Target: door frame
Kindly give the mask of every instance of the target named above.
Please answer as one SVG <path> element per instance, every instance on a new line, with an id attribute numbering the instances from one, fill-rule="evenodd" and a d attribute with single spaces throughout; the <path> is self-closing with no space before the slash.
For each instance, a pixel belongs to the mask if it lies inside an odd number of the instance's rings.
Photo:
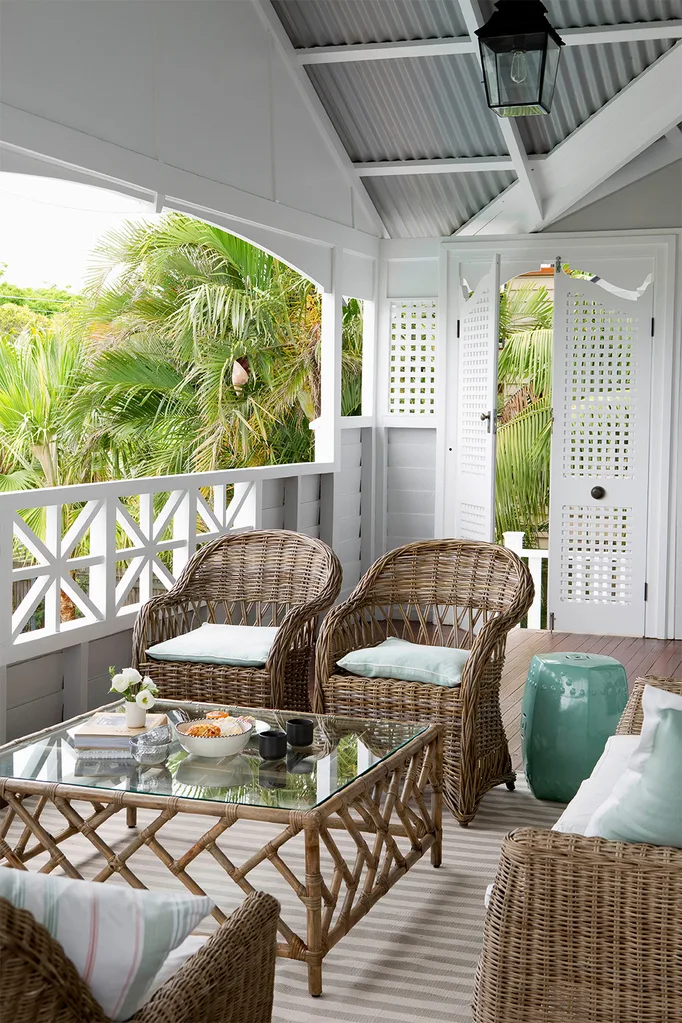
<path id="1" fill-rule="evenodd" d="M 526 236 L 447 239 L 441 242 L 440 305 L 445 335 L 446 372 L 443 376 L 448 395 L 457 395 L 457 351 L 456 325 L 462 296 L 458 280 L 459 263 L 470 263 L 485 267 L 496 252 L 501 254 L 501 282 L 522 272 L 527 261 L 533 265 L 559 257 L 575 264 L 588 266 L 600 259 L 615 260 L 647 255 L 654 260 L 654 332 L 651 373 L 651 409 L 649 439 L 649 482 L 646 548 L 648 596 L 645 612 L 645 636 L 670 639 L 675 636 L 676 548 L 676 500 L 678 481 L 677 451 L 673 447 L 679 412 L 675 384 L 680 369 L 675 354 L 675 302 L 677 239 L 679 232 L 672 229 L 668 231 L 602 232 L 598 234 L 551 232 Z M 456 447 L 457 416 L 455 401 L 447 402 L 444 429 L 439 432 L 437 464 L 443 475 L 442 506 L 436 509 L 436 520 L 444 535 L 453 535 L 454 475 L 451 459 Z"/>

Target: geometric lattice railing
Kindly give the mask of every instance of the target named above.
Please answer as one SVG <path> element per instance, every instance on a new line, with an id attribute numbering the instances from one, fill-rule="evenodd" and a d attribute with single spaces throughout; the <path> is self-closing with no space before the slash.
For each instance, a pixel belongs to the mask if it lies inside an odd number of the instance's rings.
<path id="1" fill-rule="evenodd" d="M 50 637 L 78 632 L 78 641 L 121 627 L 121 619 L 134 616 L 143 602 L 172 586 L 188 560 L 201 544 L 233 529 L 286 527 L 319 534 L 319 499 L 319 474 L 324 465 L 313 463 L 100 483 L 0 494 L 0 664 L 28 656 L 20 649 L 30 645 L 32 657 L 55 647 Z"/>

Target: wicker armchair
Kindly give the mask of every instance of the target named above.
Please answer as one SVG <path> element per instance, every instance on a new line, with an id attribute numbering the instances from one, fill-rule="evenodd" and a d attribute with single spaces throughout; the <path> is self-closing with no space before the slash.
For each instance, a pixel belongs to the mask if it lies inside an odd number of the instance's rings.
<path id="1" fill-rule="evenodd" d="M 276 949 L 276 933 L 279 905 L 271 895 L 254 892 L 242 905 L 153 997 L 131 1019 L 137 1023 L 271 1023 Z M 0 1019 L 5 1023 L 105 1023 L 109 1021 L 57 941 L 26 910 L 17 908 L 0 898 Z"/>
<path id="2" fill-rule="evenodd" d="M 513 552 L 492 544 L 445 539 L 414 543 L 389 552 L 369 569 L 346 602 L 333 609 L 324 620 L 317 643 L 314 710 L 319 713 L 437 723 L 444 726 L 444 801 L 463 827 L 473 819 L 484 793 L 504 781 L 511 788 L 515 780 L 500 712 L 499 689 L 508 631 L 522 619 L 533 599 L 533 583 L 527 568 Z M 422 644 L 454 646 L 471 650 L 458 689 L 380 678 L 362 678 L 341 672 L 335 665 L 349 651 L 378 644 L 391 635 Z"/>
<path id="3" fill-rule="evenodd" d="M 227 534 L 211 541 L 194 554 L 171 590 L 148 601 L 141 610 L 133 631 L 133 665 L 156 682 L 163 698 L 228 703 L 239 706 L 310 710 L 309 685 L 318 617 L 332 605 L 340 590 L 342 573 L 339 560 L 324 542 L 285 529 Z M 245 625 L 280 626 L 265 668 L 248 668 L 193 662 L 154 661 L 145 655 L 149 646 L 199 627 L 203 621 Z"/>
<path id="4" fill-rule="evenodd" d="M 545 830 L 519 829 L 506 837 L 485 924 L 484 945 L 477 972 L 474 1002 L 474 1023 L 678 1023 L 682 1018 L 682 849 L 616 842 Z M 645 684 L 657 685 L 682 695 L 682 680 L 650 678 L 638 680 L 619 725 L 619 734 L 639 734 L 642 723 L 641 699 Z"/>

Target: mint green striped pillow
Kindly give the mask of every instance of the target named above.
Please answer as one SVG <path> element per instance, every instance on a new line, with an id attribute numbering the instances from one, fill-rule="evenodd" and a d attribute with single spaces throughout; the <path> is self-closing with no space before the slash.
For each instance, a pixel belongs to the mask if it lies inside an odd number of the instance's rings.
<path id="1" fill-rule="evenodd" d="M 116 884 L 96 883 L 0 867 L 0 896 L 17 907 L 25 909 L 59 942 L 107 1016 L 117 1021 L 129 1019 L 146 1000 L 145 996 L 166 958 L 213 909 L 214 903 L 208 898 L 182 893 L 156 893 Z"/>
<path id="2" fill-rule="evenodd" d="M 427 683 L 452 688 L 460 685 L 464 667 L 471 651 L 447 647 L 418 644 L 392 637 L 374 647 L 360 649 L 349 653 L 338 661 L 338 666 L 357 676 L 373 678 L 392 678 L 406 681 Z"/>

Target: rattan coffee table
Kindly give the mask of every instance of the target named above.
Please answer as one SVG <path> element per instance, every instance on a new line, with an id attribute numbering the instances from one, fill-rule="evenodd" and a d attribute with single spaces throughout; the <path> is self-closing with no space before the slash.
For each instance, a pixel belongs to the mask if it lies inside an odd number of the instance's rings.
<path id="1" fill-rule="evenodd" d="M 262 762 L 254 742 L 238 757 L 220 761 L 196 758 L 174 749 L 165 764 L 149 767 L 80 754 L 73 748 L 72 731 L 89 716 L 85 715 L 0 747 L 0 796 L 9 804 L 0 814 L 0 864 L 25 870 L 27 863 L 44 872 L 60 871 L 69 876 L 102 882 L 116 876 L 134 887 L 146 887 L 134 858 L 151 854 L 194 894 L 207 894 L 196 876 L 196 858 L 208 852 L 213 869 L 230 878 L 245 894 L 264 887 L 262 871 L 269 863 L 287 883 L 305 909 L 297 930 L 286 922 L 284 908 L 279 923 L 278 955 L 307 963 L 309 993 L 322 994 L 322 959 L 429 849 L 433 866 L 440 866 L 442 839 L 442 739 L 437 726 L 310 715 L 316 731 L 312 748 L 289 752 L 285 762 Z M 183 820 L 182 814 L 197 825 L 188 848 L 180 853 L 171 839 L 170 822 Z M 289 714 L 273 710 L 246 710 L 270 727 L 283 727 Z M 186 708 L 198 718 L 214 705 L 159 702 L 156 709 Z M 240 822 L 263 822 L 269 829 L 249 827 L 250 843 L 239 842 Z M 114 841 L 111 824 L 123 813 L 130 831 L 117 828 Z M 219 923 L 227 919 L 218 897 L 213 915 Z M 90 843 L 83 857 L 83 839 Z"/>

